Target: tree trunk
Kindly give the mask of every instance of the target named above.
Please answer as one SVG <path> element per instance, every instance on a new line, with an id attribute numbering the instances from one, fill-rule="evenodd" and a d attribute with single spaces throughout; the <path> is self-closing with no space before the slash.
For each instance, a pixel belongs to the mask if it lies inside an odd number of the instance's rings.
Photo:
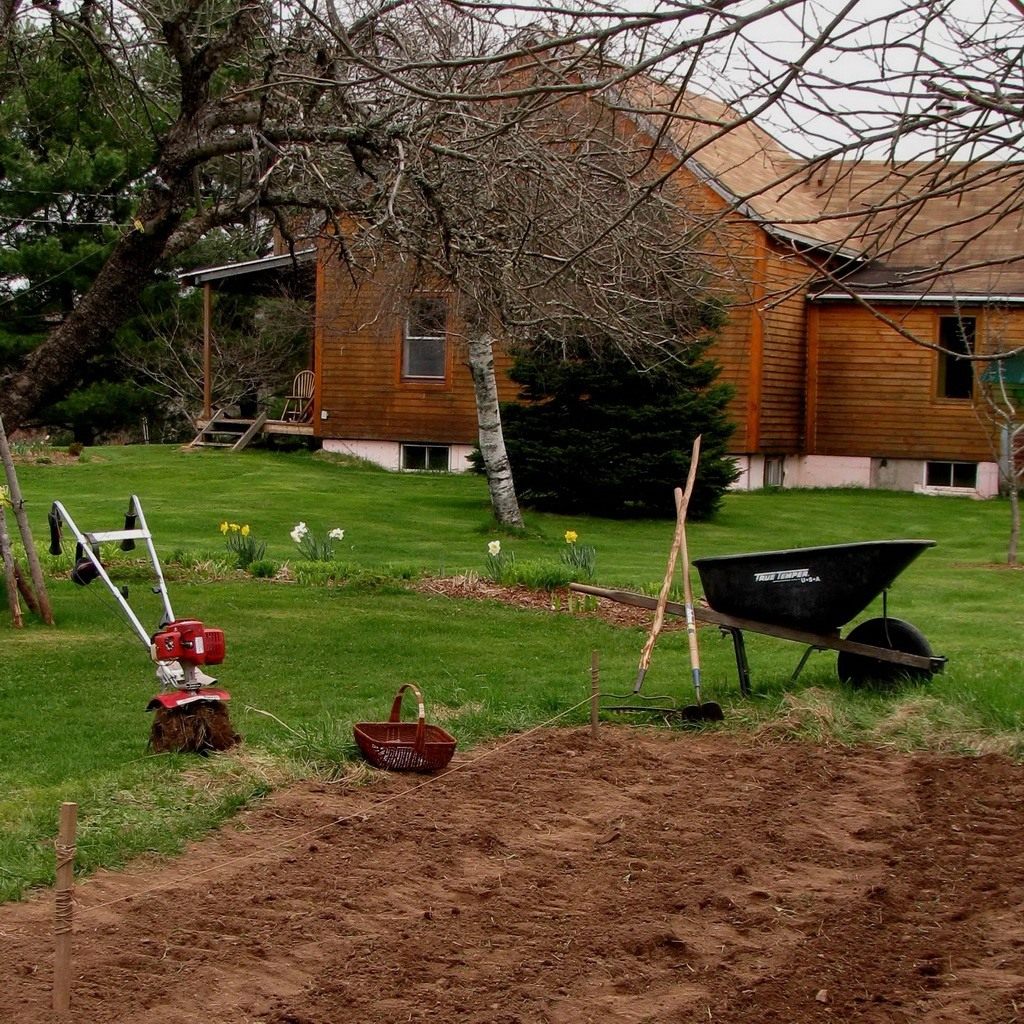
<path id="1" fill-rule="evenodd" d="M 5 587 L 13 626 L 18 629 L 23 626 L 14 560 L 3 505 L 0 503 L 0 553 L 2 557 Z"/>
<path id="2" fill-rule="evenodd" d="M 0 415 L 4 416 L 11 431 L 25 425 L 45 406 L 66 396 L 68 384 L 77 367 L 108 345 L 117 329 L 136 308 L 139 297 L 160 261 L 177 220 L 174 216 L 165 216 L 144 232 L 135 230 L 120 239 L 94 281 L 69 316 L 30 354 L 23 367 L 0 381 Z"/>
<path id="3" fill-rule="evenodd" d="M 504 444 L 493 356 L 493 339 L 487 332 L 473 332 L 468 342 L 469 364 L 474 384 L 477 415 L 479 444 L 487 477 L 492 507 L 498 524 L 521 529 L 523 522 L 515 490 L 512 472 Z"/>
<path id="4" fill-rule="evenodd" d="M 2 416 L 0 416 L 0 460 L 3 464 L 7 480 L 10 499 L 25 550 L 40 616 L 47 625 L 54 625 L 54 620 L 41 565 L 34 545 L 30 528 L 11 453 L 8 444 Z"/>

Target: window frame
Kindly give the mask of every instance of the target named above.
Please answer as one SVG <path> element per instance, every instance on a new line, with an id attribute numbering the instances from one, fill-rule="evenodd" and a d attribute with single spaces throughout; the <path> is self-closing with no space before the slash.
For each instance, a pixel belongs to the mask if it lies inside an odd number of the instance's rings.
<path id="1" fill-rule="evenodd" d="M 402 338 L 400 358 L 400 376 L 402 381 L 437 383 L 445 383 L 448 378 L 448 324 L 450 312 L 449 304 L 446 296 L 437 294 L 424 293 L 413 297 L 410 301 L 402 327 Z M 410 373 L 410 363 L 411 343 L 426 342 L 440 343 L 439 361 L 440 365 L 440 373 Z M 413 334 L 414 320 L 415 306 L 428 303 L 441 305 L 444 326 L 441 333 L 425 333 Z"/>
<path id="2" fill-rule="evenodd" d="M 401 442 L 399 463 L 402 472 L 451 472 L 451 445 L 437 444 L 426 442 Z M 411 449 L 424 449 L 424 465 L 420 467 L 414 467 L 407 465 L 407 452 Z M 445 455 L 445 464 L 443 468 L 430 465 L 430 451 L 443 451 Z"/>
<path id="3" fill-rule="evenodd" d="M 978 324 L 979 318 L 975 315 L 958 314 L 951 315 L 938 315 L 936 329 L 937 346 L 936 397 L 944 401 L 960 402 L 973 400 L 975 392 L 974 367 L 972 361 L 962 359 L 962 355 L 973 355 L 977 352 Z M 959 349 L 951 347 L 950 341 L 960 338 L 962 343 Z M 962 393 L 965 373 L 968 379 L 967 393 Z M 954 388 L 955 393 L 950 393 L 952 380 L 962 386 Z M 946 328 L 948 324 L 952 328 L 947 335 Z"/>
<path id="4" fill-rule="evenodd" d="M 945 459 L 926 460 L 924 466 L 924 484 L 927 489 L 934 489 L 962 491 L 976 491 L 978 478 L 978 463 L 965 460 Z M 973 472 L 973 482 L 969 484 L 956 483 L 957 467 L 970 467 Z M 940 467 L 948 467 L 949 473 L 948 482 L 940 483 L 933 482 L 930 478 L 938 471 Z"/>

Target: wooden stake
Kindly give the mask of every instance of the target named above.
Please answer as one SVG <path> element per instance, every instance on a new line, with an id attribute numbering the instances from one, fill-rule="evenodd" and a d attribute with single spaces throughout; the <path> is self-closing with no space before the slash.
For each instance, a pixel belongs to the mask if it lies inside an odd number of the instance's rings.
<path id="1" fill-rule="evenodd" d="M 16 628 L 22 628 L 23 622 L 19 598 L 18 583 L 4 509 L 0 502 L 0 557 L 3 563 L 4 579 L 9 607 L 11 613 L 12 625 Z"/>
<path id="2" fill-rule="evenodd" d="M 596 739 L 598 735 L 598 721 L 600 690 L 600 681 L 599 677 L 600 667 L 599 651 L 595 649 L 591 655 L 591 695 L 590 710 L 591 736 Z"/>
<path id="3" fill-rule="evenodd" d="M 27 580 L 25 580 L 21 567 L 15 559 L 14 564 L 14 571 L 17 587 L 26 605 L 31 612 L 37 616 L 40 616 L 40 609 L 34 593 Z"/>
<path id="4" fill-rule="evenodd" d="M 54 621 L 41 566 L 33 541 L 31 531 L 6 434 L 0 416 L 0 459 L 3 463 L 7 481 L 10 499 L 19 528 L 28 563 L 35 595 L 40 611 L 40 616 L 46 624 L 53 625 Z"/>
<path id="5" fill-rule="evenodd" d="M 53 989 L 53 1010 L 58 1013 L 67 1013 L 70 1008 L 71 984 L 71 963 L 73 920 L 73 882 L 77 820 L 77 803 L 65 802 L 61 806 L 59 832 L 56 848 L 55 935 L 55 959 Z"/>

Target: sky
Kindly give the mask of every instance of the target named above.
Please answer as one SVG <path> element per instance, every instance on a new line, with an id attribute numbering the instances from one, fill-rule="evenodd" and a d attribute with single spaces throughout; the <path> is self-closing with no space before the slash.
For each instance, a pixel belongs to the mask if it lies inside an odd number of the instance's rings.
<path id="1" fill-rule="evenodd" d="M 767 83 L 783 74 L 793 62 L 806 60 L 805 70 L 788 90 L 787 99 L 776 105 L 759 120 L 783 143 L 805 156 L 825 151 L 838 141 L 854 143 L 868 136 L 887 132 L 904 113 L 917 114 L 945 101 L 928 83 L 961 90 L 967 87 L 990 93 L 996 80 L 1009 90 L 1015 85 L 1019 108 L 1022 83 L 1020 53 L 1024 46 L 1024 16 L 1005 0 L 937 0 L 932 4 L 899 0 L 808 0 L 756 22 L 743 31 L 743 45 L 718 54 L 704 75 L 703 86 L 729 102 L 740 98 L 742 107 L 750 108 L 749 92 L 763 93 Z M 945 128 L 914 133 L 899 140 L 895 155 L 905 158 L 927 155 L 980 124 L 976 106 L 946 106 L 951 120 Z M 989 116 L 989 135 L 1007 139 L 1009 144 L 997 151 L 983 141 L 958 153 L 958 157 L 1008 158 L 1022 155 L 1009 139 L 1019 131 L 1016 117 L 1004 128 L 1004 116 Z M 866 156 L 888 156 L 890 144 L 881 142 L 868 148 Z M 831 43 L 807 58 L 812 43 L 826 33 Z M 991 60 L 992 53 L 1016 50 L 1016 59 Z M 766 0 L 750 0 L 749 9 L 764 9 Z"/>

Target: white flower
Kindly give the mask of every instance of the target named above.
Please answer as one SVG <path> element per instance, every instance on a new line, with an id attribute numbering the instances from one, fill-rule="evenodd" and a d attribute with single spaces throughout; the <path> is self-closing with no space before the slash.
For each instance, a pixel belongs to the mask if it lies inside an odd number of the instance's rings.
<path id="1" fill-rule="evenodd" d="M 490 556 L 497 557 L 500 553 L 501 545 L 499 540 L 494 540 L 488 543 L 488 552 Z"/>
<path id="2" fill-rule="evenodd" d="M 290 533 L 292 540 L 298 545 L 309 532 L 305 522 L 299 522 Z"/>
<path id="3" fill-rule="evenodd" d="M 330 539 L 339 541 L 344 538 L 344 529 L 339 528 L 335 528 L 330 531 L 328 535 Z"/>

